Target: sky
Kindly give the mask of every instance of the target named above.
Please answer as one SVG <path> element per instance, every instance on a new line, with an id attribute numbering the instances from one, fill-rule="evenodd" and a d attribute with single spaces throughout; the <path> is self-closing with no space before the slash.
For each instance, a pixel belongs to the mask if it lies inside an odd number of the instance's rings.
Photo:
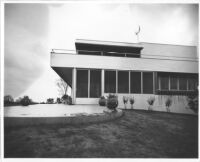
<path id="1" fill-rule="evenodd" d="M 4 67 L 4 95 L 11 95 L 15 98 L 21 97 L 27 95 L 35 101 L 46 101 L 47 98 L 54 98 L 59 97 L 59 92 L 56 86 L 56 81 L 60 77 L 50 68 L 50 52 L 52 48 L 63 49 L 75 49 L 75 39 L 87 39 L 111 41 L 130 42 L 136 43 L 137 39 L 134 33 L 138 30 L 139 24 L 141 28 L 139 41 L 144 42 L 173 44 L 188 45 L 198 45 L 198 5 L 190 4 L 147 4 L 113 3 L 88 3 L 41 4 L 30 4 L 22 3 L 14 4 L 10 3 L 5 5 L 5 17 L 4 24 L 5 36 L 4 41 L 5 47 L 4 56 L 5 60 Z M 68 93 L 70 94 L 70 89 Z"/>

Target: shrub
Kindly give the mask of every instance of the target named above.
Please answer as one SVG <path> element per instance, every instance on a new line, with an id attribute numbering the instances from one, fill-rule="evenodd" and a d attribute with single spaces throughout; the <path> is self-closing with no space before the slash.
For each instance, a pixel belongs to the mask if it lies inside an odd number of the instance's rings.
<path id="1" fill-rule="evenodd" d="M 130 97 L 129 99 L 131 106 L 132 110 L 133 109 L 133 105 L 135 102 L 135 101 L 134 97 Z"/>
<path id="2" fill-rule="evenodd" d="M 106 98 L 103 96 L 101 96 L 99 100 L 99 105 L 102 106 L 106 106 Z"/>
<path id="3" fill-rule="evenodd" d="M 156 98 L 151 96 L 150 99 L 149 97 L 147 101 L 149 105 L 148 110 L 152 110 L 152 107 L 154 103 L 155 99 Z"/>
<path id="4" fill-rule="evenodd" d="M 112 109 L 110 110 L 115 110 L 118 105 L 118 97 L 117 96 L 113 94 L 109 94 L 109 96 L 107 98 L 107 108 Z"/>
<path id="5" fill-rule="evenodd" d="M 190 109 L 194 111 L 196 113 L 198 113 L 198 90 L 196 93 L 192 94 L 187 97 L 188 101 L 188 105 Z"/>
<path id="6" fill-rule="evenodd" d="M 70 105 L 72 105 L 72 100 L 71 96 L 65 95 L 64 94 L 61 98 L 62 103 Z"/>
<path id="7" fill-rule="evenodd" d="M 172 100 L 170 98 L 166 98 L 168 99 L 165 101 L 166 108 L 168 113 L 169 111 L 170 113 L 170 108 L 169 108 L 172 104 Z"/>
<path id="8" fill-rule="evenodd" d="M 128 97 L 124 96 L 123 95 L 123 100 L 125 108 L 126 109 L 127 108 L 126 105 L 128 101 Z"/>
<path id="9" fill-rule="evenodd" d="M 147 99 L 148 104 L 152 106 L 154 104 L 155 98 L 156 97 L 150 97 L 149 99 L 148 97 L 148 101 Z"/>
<path id="10" fill-rule="evenodd" d="M 67 100 L 67 103 L 68 105 L 72 105 L 72 99 L 70 95 Z"/>

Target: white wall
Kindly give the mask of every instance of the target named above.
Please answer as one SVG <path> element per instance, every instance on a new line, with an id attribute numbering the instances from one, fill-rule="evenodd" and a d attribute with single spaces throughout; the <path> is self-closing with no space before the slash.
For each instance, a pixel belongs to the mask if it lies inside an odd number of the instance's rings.
<path id="1" fill-rule="evenodd" d="M 160 44 L 148 43 L 142 42 L 141 44 L 144 48 L 142 49 L 141 54 L 148 55 L 160 55 L 170 57 L 170 56 L 177 57 L 181 57 L 196 58 L 197 56 L 197 47 L 195 46 L 188 46 L 176 45 Z"/>
<path id="2" fill-rule="evenodd" d="M 153 106 L 153 110 L 156 111 L 160 111 L 167 112 L 165 104 L 166 99 L 169 97 L 172 99 L 172 104 L 170 108 L 170 112 L 174 113 L 193 114 L 195 113 L 188 107 L 187 102 L 187 97 L 185 96 L 171 96 L 163 95 L 145 94 L 118 94 L 118 103 L 119 101 L 118 108 L 124 109 L 123 96 L 125 96 L 129 97 L 134 96 L 135 102 L 133 106 L 135 108 L 133 109 L 148 110 L 148 105 L 147 100 L 148 100 L 150 96 L 155 97 L 155 101 Z M 76 98 L 76 104 L 98 104 L 99 98 Z M 131 106 L 129 101 L 128 100 L 127 109 L 131 109 Z M 108 93 L 104 93 L 105 98 L 107 95 L 108 97 Z"/>
<path id="3" fill-rule="evenodd" d="M 149 71 L 159 71 L 172 72 L 193 73 L 198 73 L 198 62 L 170 60 L 157 60 L 153 59 L 133 58 L 128 58 L 124 57 L 122 58 L 118 57 L 98 56 L 81 55 L 75 54 L 61 54 L 55 53 L 57 54 L 51 54 L 51 66 L 54 67 L 67 67 L 71 68 L 75 67 L 80 68 L 86 68 L 107 69 L 113 69 L 128 70 Z"/>
<path id="4" fill-rule="evenodd" d="M 166 112 L 165 102 L 166 100 L 169 96 L 165 95 L 144 94 L 118 94 L 118 99 L 119 103 L 118 107 L 120 108 L 124 108 L 123 97 L 124 96 L 131 97 L 129 96 L 134 96 L 135 100 L 134 107 L 134 109 L 137 109 L 148 110 L 148 105 L 147 101 L 150 96 L 151 96 L 155 97 L 155 101 L 153 106 L 153 110 L 156 111 L 162 111 Z M 171 96 L 172 102 L 172 104 L 170 108 L 170 111 L 174 113 L 195 114 L 194 113 L 191 109 L 190 110 L 187 104 L 187 97 L 185 96 Z M 131 107 L 130 103 L 128 100 L 127 108 L 130 109 Z M 108 96 L 107 92 L 106 94 L 105 92 L 104 96 Z"/>

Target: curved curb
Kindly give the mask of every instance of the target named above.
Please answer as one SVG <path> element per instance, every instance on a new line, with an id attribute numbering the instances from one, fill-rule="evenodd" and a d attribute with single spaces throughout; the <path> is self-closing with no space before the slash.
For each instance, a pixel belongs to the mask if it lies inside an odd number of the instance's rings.
<path id="1" fill-rule="evenodd" d="M 122 116 L 123 116 L 124 112 L 121 110 L 116 111 L 118 112 L 106 112 L 97 114 L 89 115 L 79 115 L 67 117 L 4 117 L 4 127 L 21 126 L 32 126 L 48 124 L 68 124 L 72 125 L 83 124 L 94 123 L 98 123 L 102 122 L 109 121 L 116 119 Z"/>

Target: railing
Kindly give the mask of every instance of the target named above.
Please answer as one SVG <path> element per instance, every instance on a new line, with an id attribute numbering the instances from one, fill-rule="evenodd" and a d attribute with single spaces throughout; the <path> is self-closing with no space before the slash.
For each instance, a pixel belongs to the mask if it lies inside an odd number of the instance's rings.
<path id="1" fill-rule="evenodd" d="M 76 54 L 87 55 L 104 56 L 108 56 L 125 57 L 134 57 L 138 58 L 139 57 L 147 59 L 156 59 L 161 60 L 159 59 L 170 60 L 185 61 L 189 61 L 198 62 L 198 58 L 196 57 L 190 57 L 172 56 L 157 55 L 149 54 L 142 54 L 134 53 L 120 52 L 104 51 L 100 51 L 82 50 L 76 50 L 58 49 L 52 49 L 51 53 L 54 54 Z"/>

